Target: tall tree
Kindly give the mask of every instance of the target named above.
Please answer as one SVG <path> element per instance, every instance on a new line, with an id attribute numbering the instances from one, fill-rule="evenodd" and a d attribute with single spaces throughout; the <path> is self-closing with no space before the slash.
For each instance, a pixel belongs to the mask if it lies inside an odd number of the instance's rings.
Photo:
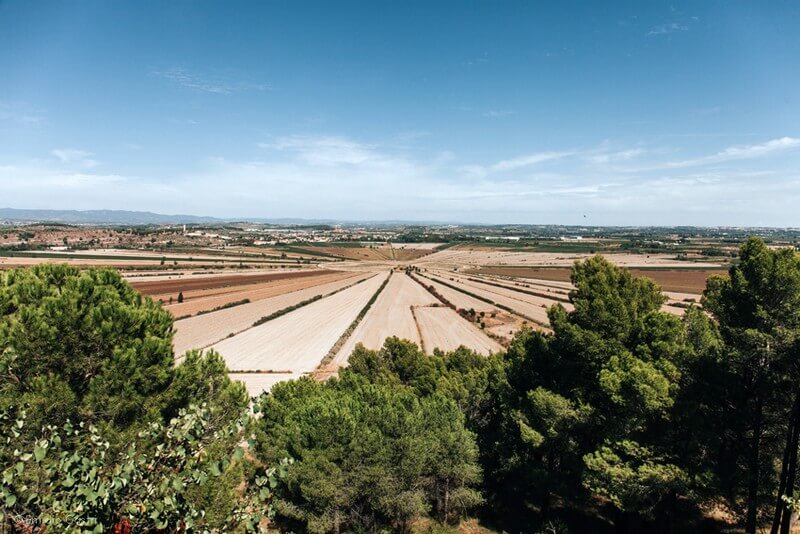
<path id="1" fill-rule="evenodd" d="M 792 249 L 771 249 L 759 238 L 751 238 L 740 247 L 740 262 L 731 268 L 728 277 L 714 277 L 709 280 L 703 299 L 704 306 L 718 320 L 726 345 L 728 366 L 736 379 L 736 388 L 732 395 L 736 408 L 736 418 L 743 423 L 743 449 L 746 477 L 746 532 L 755 533 L 759 520 L 759 509 L 763 495 L 776 489 L 773 533 L 780 529 L 788 533 L 790 513 L 780 496 L 794 490 L 797 467 L 797 437 L 800 432 L 800 391 L 797 386 L 800 376 L 798 342 L 800 338 L 800 256 Z M 775 489 L 770 467 L 780 449 L 778 443 L 784 441 L 781 472 Z"/>
<path id="2" fill-rule="evenodd" d="M 80 270 L 64 265 L 41 265 L 32 268 L 6 271 L 0 277 L 0 410 L 31 405 L 29 424 L 33 427 L 62 422 L 68 418 L 114 429 L 121 429 L 159 419 L 162 400 L 160 396 L 170 384 L 173 376 L 172 319 L 169 313 L 128 285 L 116 271 L 105 269 Z"/>
<path id="3" fill-rule="evenodd" d="M 631 273 L 598 256 L 573 265 L 572 281 L 576 289 L 570 293 L 572 312 L 558 304 L 548 311 L 553 334 L 526 332 L 517 337 L 507 352 L 507 387 L 501 395 L 506 421 L 502 426 L 505 436 L 496 450 L 507 459 L 497 474 L 505 480 L 525 482 L 517 491 L 523 496 L 540 500 L 542 513 L 546 513 L 553 493 L 574 501 L 581 487 L 609 498 L 619 509 L 618 525 L 623 529 L 632 517 L 659 514 L 665 523 L 675 516 L 675 496 L 686 488 L 690 481 L 680 461 L 690 454 L 678 447 L 675 410 L 685 380 L 682 374 L 697 362 L 696 353 L 714 341 L 713 328 L 692 309 L 684 320 L 660 310 L 666 299 L 658 286 L 649 279 L 633 277 Z M 639 497 L 621 492 L 624 487 L 638 487 Z"/>

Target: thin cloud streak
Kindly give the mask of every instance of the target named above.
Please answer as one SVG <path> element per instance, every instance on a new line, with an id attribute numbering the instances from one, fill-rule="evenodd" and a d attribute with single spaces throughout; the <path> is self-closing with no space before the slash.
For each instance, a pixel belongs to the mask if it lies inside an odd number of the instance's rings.
<path id="1" fill-rule="evenodd" d="M 50 153 L 61 162 L 67 164 L 76 164 L 84 168 L 92 168 L 97 166 L 100 163 L 91 157 L 94 155 L 90 152 L 74 149 L 54 149 Z"/>
<path id="2" fill-rule="evenodd" d="M 789 137 L 782 137 L 758 144 L 731 146 L 715 154 L 704 157 L 667 163 L 666 167 L 671 168 L 681 168 L 720 163 L 731 161 L 759 158 L 770 155 L 795 150 L 800 148 L 800 139 Z"/>
<path id="3" fill-rule="evenodd" d="M 200 92 L 215 94 L 228 95 L 236 92 L 247 91 L 264 91 L 272 89 L 269 84 L 234 81 L 224 79 L 205 77 L 195 73 L 183 67 L 173 67 L 161 70 L 153 70 L 152 74 L 161 77 L 178 86 Z"/>
<path id="4" fill-rule="evenodd" d="M 651 36 L 671 34 L 677 32 L 688 31 L 689 27 L 688 25 L 676 22 L 661 24 L 654 27 L 647 34 Z"/>
<path id="5" fill-rule="evenodd" d="M 491 118 L 501 118 L 516 115 L 517 113 L 516 111 L 506 110 L 490 110 L 482 114 L 484 117 Z"/>

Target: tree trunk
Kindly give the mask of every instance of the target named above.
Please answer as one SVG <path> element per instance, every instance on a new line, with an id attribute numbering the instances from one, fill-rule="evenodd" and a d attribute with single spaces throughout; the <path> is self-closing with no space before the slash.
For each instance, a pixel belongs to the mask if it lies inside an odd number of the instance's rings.
<path id="1" fill-rule="evenodd" d="M 787 471 L 787 475 L 785 491 L 787 495 L 793 495 L 797 471 L 798 446 L 800 439 L 800 393 L 798 394 L 797 409 L 794 419 L 793 432 L 791 437 L 789 461 Z M 781 526 L 781 534 L 789 534 L 791 525 L 792 511 L 785 502 L 781 501 L 783 512 L 783 516 Z"/>
<path id="2" fill-rule="evenodd" d="M 794 423 L 790 421 L 788 429 L 787 438 L 783 456 L 780 476 L 774 515 L 770 534 L 778 534 L 781 523 L 782 515 L 785 509 L 785 504 L 781 497 L 785 494 L 790 451 L 790 445 L 794 429 Z"/>
<path id="3" fill-rule="evenodd" d="M 543 497 L 542 497 L 540 513 L 542 523 L 544 524 L 549 518 L 550 513 L 551 495 L 549 490 L 545 490 Z"/>
<path id="4" fill-rule="evenodd" d="M 785 533 L 782 527 L 784 523 L 788 526 L 788 520 L 783 522 L 784 516 L 788 515 L 790 520 L 791 513 L 783 500 L 783 495 L 792 494 L 796 471 L 796 464 L 798 441 L 798 433 L 800 433 L 800 391 L 796 392 L 789 419 L 780 477 L 772 526 L 771 534 Z"/>
<path id="5" fill-rule="evenodd" d="M 763 412 L 762 400 L 760 392 L 756 391 L 756 404 L 754 414 L 753 434 L 749 454 L 748 466 L 749 476 L 747 491 L 747 509 L 745 530 L 746 534 L 756 534 L 758 506 L 759 475 L 760 469 L 760 446 L 762 430 L 762 420 Z"/>
<path id="6" fill-rule="evenodd" d="M 445 484 L 444 503 L 442 523 L 446 523 L 449 515 L 449 483 Z"/>

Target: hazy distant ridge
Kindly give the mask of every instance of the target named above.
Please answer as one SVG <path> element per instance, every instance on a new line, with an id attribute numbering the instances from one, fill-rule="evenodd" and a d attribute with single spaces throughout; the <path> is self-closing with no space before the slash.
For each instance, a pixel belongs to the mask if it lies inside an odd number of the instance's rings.
<path id="1" fill-rule="evenodd" d="M 55 222 L 73 224 L 180 224 L 221 223 L 226 221 L 214 217 L 187 215 L 169 215 L 138 211 L 112 210 L 89 210 L 85 211 L 71 210 L 24 209 L 0 208 L 0 220 L 20 222 Z"/>

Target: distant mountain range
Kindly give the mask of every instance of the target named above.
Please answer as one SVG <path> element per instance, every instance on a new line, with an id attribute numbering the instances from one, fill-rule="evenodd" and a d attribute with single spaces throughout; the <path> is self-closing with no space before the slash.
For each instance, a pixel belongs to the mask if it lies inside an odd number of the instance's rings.
<path id="1" fill-rule="evenodd" d="M 641 231 L 670 229 L 677 231 L 710 230 L 722 231 L 726 229 L 772 232 L 782 230 L 798 231 L 800 228 L 754 227 L 721 226 L 711 227 L 683 226 L 607 226 L 544 224 L 483 224 L 451 221 L 365 220 L 310 219 L 300 218 L 224 218 L 179 214 L 170 215 L 143 211 L 111 210 L 61 210 L 0 208 L 0 222 L 27 223 L 55 223 L 81 225 L 81 224 L 132 225 L 192 224 L 219 225 L 234 223 L 247 223 L 296 226 L 337 225 L 353 227 L 429 227 L 457 226 L 466 229 L 490 228 L 556 230 L 570 232 L 585 232 L 614 229 L 621 230 L 627 229 Z"/>
<path id="2" fill-rule="evenodd" d="M 440 221 L 403 221 L 397 220 L 375 221 L 345 221 L 329 219 L 279 218 L 221 218 L 180 214 L 170 215 L 139 211 L 113 210 L 63 210 L 0 208 L 0 221 L 24 223 L 100 224 L 121 225 L 176 224 L 214 224 L 237 223 L 255 223 L 281 225 L 328 225 L 337 224 L 356 225 L 367 224 L 380 226 L 427 225 L 457 224 L 459 223 L 444 223 Z"/>
<path id="3" fill-rule="evenodd" d="M 149 212 L 116 210 L 90 210 L 86 211 L 70 210 L 26 209 L 0 208 L 0 221 L 25 222 L 50 222 L 72 224 L 102 224 L 125 225 L 160 224 L 217 224 L 226 222 L 225 220 L 212 217 L 185 215 L 166 215 Z"/>

